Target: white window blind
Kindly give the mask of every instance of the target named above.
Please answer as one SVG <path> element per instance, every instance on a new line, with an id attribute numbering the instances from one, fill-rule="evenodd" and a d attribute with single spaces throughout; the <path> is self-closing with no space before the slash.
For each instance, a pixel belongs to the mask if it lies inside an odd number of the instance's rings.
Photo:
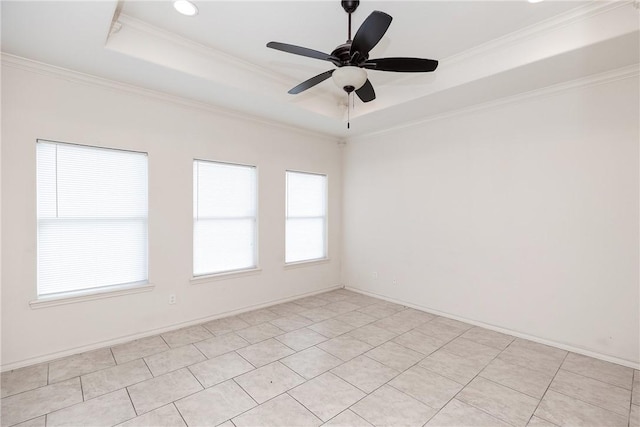
<path id="1" fill-rule="evenodd" d="M 253 268 L 257 267 L 256 240 L 256 198 L 257 194 L 256 167 L 196 160 L 194 161 L 193 212 L 194 216 L 193 275 L 198 276 Z"/>
<path id="2" fill-rule="evenodd" d="M 289 263 L 326 258 L 327 254 L 326 248 L 327 204 L 326 175 L 286 171 L 286 247 L 285 262 Z"/>
<path id="3" fill-rule="evenodd" d="M 91 290 L 105 287 L 147 282 L 148 277 L 147 174 L 147 154 L 45 141 L 37 141 L 37 207 L 38 241 L 37 291 L 39 296 Z"/>

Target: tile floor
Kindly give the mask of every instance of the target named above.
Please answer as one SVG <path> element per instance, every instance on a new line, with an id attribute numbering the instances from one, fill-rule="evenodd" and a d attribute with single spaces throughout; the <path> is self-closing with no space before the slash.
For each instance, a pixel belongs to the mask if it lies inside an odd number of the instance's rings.
<path id="1" fill-rule="evenodd" d="M 251 426 L 578 426 L 640 426 L 640 372 L 624 367 L 455 321 L 341 289 L 155 336 L 1 374 L 1 426 L 8 426 Z"/>

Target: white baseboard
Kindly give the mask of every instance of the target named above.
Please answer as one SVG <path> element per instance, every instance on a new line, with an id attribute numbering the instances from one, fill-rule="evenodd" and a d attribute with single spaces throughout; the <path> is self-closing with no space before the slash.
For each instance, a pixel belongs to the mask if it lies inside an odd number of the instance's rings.
<path id="1" fill-rule="evenodd" d="M 0 372 L 4 372 L 32 365 L 49 362 L 72 355 L 107 347 L 110 347 L 131 341 L 203 323 L 220 318 L 231 316 L 254 310 L 271 306 L 287 302 L 301 298 L 315 295 L 344 287 L 341 285 L 334 285 L 320 290 L 305 293 L 244 307 L 230 311 L 221 313 L 206 317 L 178 323 L 140 333 L 124 336 L 117 338 L 98 342 L 83 346 L 77 347 L 67 350 L 51 353 L 6 364 L 1 365 Z"/>
<path id="2" fill-rule="evenodd" d="M 640 369 L 640 363 L 607 355 L 562 343 L 557 342 L 519 332 L 478 321 L 454 315 L 427 307 L 400 300 L 383 295 L 348 286 L 345 289 L 406 306 L 430 313 L 460 321 L 491 330 L 514 336 L 554 347 L 617 364 L 636 369 Z"/>

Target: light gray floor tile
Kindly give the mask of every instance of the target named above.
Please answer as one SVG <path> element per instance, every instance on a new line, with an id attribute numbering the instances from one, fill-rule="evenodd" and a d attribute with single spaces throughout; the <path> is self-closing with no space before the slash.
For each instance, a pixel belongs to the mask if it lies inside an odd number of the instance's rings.
<path id="1" fill-rule="evenodd" d="M 323 293 L 317 295 L 318 298 L 321 298 L 330 302 L 337 302 L 346 300 L 349 296 L 349 295 L 334 291 L 332 291 Z"/>
<path id="2" fill-rule="evenodd" d="M 251 325 L 237 316 L 231 316 L 213 320 L 203 324 L 202 326 L 215 336 L 223 335 L 232 332 L 252 326 Z"/>
<path id="3" fill-rule="evenodd" d="M 395 333 L 396 335 L 405 333 L 419 325 L 421 322 L 416 323 L 410 322 L 404 319 L 395 318 L 395 314 L 394 316 L 383 318 L 376 321 L 372 325 L 382 328 Z"/>
<path id="4" fill-rule="evenodd" d="M 352 311 L 338 316 L 335 319 L 349 324 L 355 328 L 361 327 L 373 322 L 377 319 L 373 317 L 361 312 L 356 311 Z"/>
<path id="5" fill-rule="evenodd" d="M 629 422 L 629 427 L 640 427 L 640 406 L 634 404 L 631 407 Z"/>
<path id="6" fill-rule="evenodd" d="M 267 323 L 263 323 L 235 332 L 240 336 L 249 342 L 254 344 L 285 333 L 284 331 L 274 325 Z"/>
<path id="7" fill-rule="evenodd" d="M 2 426 L 8 426 L 32 419 L 51 412 L 83 401 L 80 382 L 80 378 L 76 377 L 71 379 L 4 398 L 1 402 Z"/>
<path id="8" fill-rule="evenodd" d="M 444 344 L 456 338 L 466 331 L 459 327 L 451 325 L 447 322 L 440 321 L 444 318 L 437 318 L 418 326 L 414 329 L 424 334 L 440 340 Z"/>
<path id="9" fill-rule="evenodd" d="M 46 416 L 44 415 L 39 417 L 29 420 L 23 422 L 15 425 L 12 427 L 45 427 L 46 423 Z"/>
<path id="10" fill-rule="evenodd" d="M 510 364 L 499 359 L 495 359 L 479 374 L 480 376 L 538 399 L 542 398 L 553 378 L 553 375 L 548 374 L 526 368 L 521 366 Z"/>
<path id="11" fill-rule="evenodd" d="M 246 322 L 250 325 L 256 325 L 274 320 L 282 316 L 273 312 L 268 309 L 264 308 L 243 313 L 237 316 Z"/>
<path id="12" fill-rule="evenodd" d="M 398 334 L 376 326 L 372 324 L 370 324 L 354 330 L 348 333 L 348 336 L 350 336 L 373 346 L 377 346 L 396 337 Z"/>
<path id="13" fill-rule="evenodd" d="M 41 364 L 39 365 L 30 366 L 2 373 L 0 377 L 0 382 L 1 396 L 2 398 L 19 393 L 47 385 L 48 364 Z"/>
<path id="14" fill-rule="evenodd" d="M 391 317 L 397 319 L 402 319 L 417 325 L 433 320 L 439 316 L 419 310 L 411 308 L 406 308 L 398 312 Z"/>
<path id="15" fill-rule="evenodd" d="M 113 366 L 115 365 L 115 361 L 109 348 L 106 348 L 78 354 L 54 361 L 49 364 L 49 384 L 64 380 Z"/>
<path id="16" fill-rule="evenodd" d="M 565 356 L 558 357 L 557 354 L 551 354 L 547 352 L 543 352 L 537 351 L 537 348 L 532 349 L 518 344 L 518 339 L 505 350 L 499 354 L 497 358 L 511 364 L 520 366 L 547 374 L 552 375 L 556 373 L 563 361 Z"/>
<path id="17" fill-rule="evenodd" d="M 520 338 L 516 338 L 509 347 L 512 348 L 518 348 L 530 351 L 547 357 L 550 359 L 562 361 L 567 356 L 568 352 L 564 350 L 546 345 L 538 343 L 528 340 Z"/>
<path id="18" fill-rule="evenodd" d="M 562 365 L 562 369 L 566 370 L 585 376 L 627 389 L 631 391 L 633 379 L 633 369 L 612 363 L 573 353 L 569 353 Z"/>
<path id="19" fill-rule="evenodd" d="M 422 360 L 425 356 L 422 354 L 390 341 L 383 344 L 369 351 L 364 355 L 398 371 L 403 371 Z"/>
<path id="20" fill-rule="evenodd" d="M 502 421 L 474 407 L 456 399 L 453 399 L 428 422 L 425 426 L 432 427 L 458 427 L 463 426 L 486 427 L 510 427 L 510 424 Z"/>
<path id="21" fill-rule="evenodd" d="M 206 359 L 204 355 L 193 345 L 188 345 L 176 348 L 144 358 L 144 360 L 155 377 L 202 361 Z"/>
<path id="22" fill-rule="evenodd" d="M 162 337 L 171 348 L 179 347 L 205 340 L 212 337 L 213 335 L 203 327 L 199 325 L 168 332 L 162 334 Z"/>
<path id="23" fill-rule="evenodd" d="M 338 336 L 342 335 L 356 328 L 355 327 L 347 323 L 334 319 L 329 319 L 309 326 L 309 329 L 313 330 L 329 338 L 334 338 Z"/>
<path id="24" fill-rule="evenodd" d="M 421 353 L 426 356 L 437 350 L 443 343 L 439 340 L 414 330 L 401 335 L 394 339 L 393 342 L 397 343 L 403 346 Z"/>
<path id="25" fill-rule="evenodd" d="M 311 411 L 323 421 L 327 421 L 346 409 L 366 395 L 355 387 L 334 375 L 330 373 L 325 373 L 289 391 L 289 394 Z"/>
<path id="26" fill-rule="evenodd" d="M 323 426 L 330 427 L 372 427 L 372 425 L 349 409 L 347 409 L 338 415 L 327 422 L 323 424 Z"/>
<path id="27" fill-rule="evenodd" d="M 357 311 L 365 314 L 376 319 L 384 318 L 392 315 L 398 311 L 390 307 L 385 307 L 378 304 L 372 304 L 374 305 L 369 305 L 361 308 L 357 310 Z"/>
<path id="28" fill-rule="evenodd" d="M 365 356 L 359 356 L 330 371 L 337 375 L 351 384 L 359 388 L 367 393 L 369 393 L 392 379 L 399 374 L 399 372 L 380 363 Z"/>
<path id="29" fill-rule="evenodd" d="M 634 375 L 632 397 L 632 403 L 638 405 L 640 405 L 640 371 L 636 370 L 634 370 Z"/>
<path id="30" fill-rule="evenodd" d="M 318 307 L 311 309 L 307 310 L 300 313 L 299 314 L 315 322 L 320 322 L 336 316 L 338 314 L 334 312 L 323 307 Z"/>
<path id="31" fill-rule="evenodd" d="M 498 384 L 492 382 L 478 376 L 457 395 L 457 399 L 482 410 L 498 418 L 515 426 L 526 426 L 537 405 L 539 400 Z"/>
<path id="32" fill-rule="evenodd" d="M 271 321 L 270 323 L 274 325 L 285 332 L 289 332 L 301 329 L 313 323 L 310 319 L 304 317 L 296 314 L 285 316 Z"/>
<path id="33" fill-rule="evenodd" d="M 500 353 L 500 350 L 463 338 L 459 337 L 446 344 L 442 349 L 462 357 L 471 357 L 477 360 L 481 360 L 488 363 Z"/>
<path id="34" fill-rule="evenodd" d="M 196 343 L 195 346 L 208 358 L 212 358 L 250 345 L 247 341 L 235 333 L 229 333 L 227 334 L 212 338 Z"/>
<path id="35" fill-rule="evenodd" d="M 232 420 L 235 426 L 240 427 L 279 427 L 284 426 L 309 427 L 318 426 L 323 422 L 289 395 L 285 393 L 248 411 Z"/>
<path id="36" fill-rule="evenodd" d="M 389 386 L 383 386 L 351 407 L 354 412 L 375 426 L 420 426 L 426 423 L 437 411 L 427 406 L 407 395 Z"/>
<path id="37" fill-rule="evenodd" d="M 307 309 L 312 309 L 320 307 L 327 305 L 329 301 L 312 296 L 299 299 L 295 300 L 295 304 L 299 305 Z"/>
<path id="38" fill-rule="evenodd" d="M 117 427 L 186 427 L 185 423 L 174 404 L 169 404 L 132 419 L 121 424 Z"/>
<path id="39" fill-rule="evenodd" d="M 346 301 L 336 301 L 329 304 L 323 307 L 338 314 L 344 314 L 356 310 L 360 308 L 359 306 Z"/>
<path id="40" fill-rule="evenodd" d="M 235 352 L 231 352 L 226 354 L 198 363 L 189 367 L 189 369 L 202 385 L 207 388 L 220 383 L 237 376 L 253 370 L 255 367 Z"/>
<path id="41" fill-rule="evenodd" d="M 424 359 L 418 365 L 433 372 L 437 373 L 463 385 L 465 385 L 473 379 L 488 363 L 484 357 L 477 359 L 470 357 L 462 357 L 446 351 L 447 350 L 440 349 Z"/>
<path id="42" fill-rule="evenodd" d="M 47 426 L 51 427 L 62 426 L 75 426 L 110 427 L 136 416 L 135 412 L 126 390 L 122 389 L 60 410 L 47 415 Z"/>
<path id="43" fill-rule="evenodd" d="M 433 408 L 438 409 L 442 408 L 454 396 L 464 387 L 455 382 L 418 366 L 415 366 L 399 375 L 390 382 L 389 385 L 411 396 Z"/>
<path id="44" fill-rule="evenodd" d="M 293 314 L 297 314 L 301 312 L 306 310 L 307 308 L 303 307 L 300 305 L 295 303 L 295 300 L 290 302 L 284 303 L 269 307 L 269 310 L 281 316 L 288 316 Z"/>
<path id="45" fill-rule="evenodd" d="M 252 364 L 257 367 L 263 366 L 292 354 L 295 351 L 275 339 L 268 339 L 268 340 L 237 350 L 240 355 Z"/>
<path id="46" fill-rule="evenodd" d="M 168 350 L 169 347 L 161 336 L 157 335 L 141 339 L 115 346 L 111 348 L 116 361 L 119 365 L 133 360 L 138 359 Z"/>
<path id="47" fill-rule="evenodd" d="M 463 332 L 473 327 L 473 325 L 460 321 L 445 317 L 437 316 L 430 322 L 434 325 L 438 325 L 445 326 L 451 329 L 456 330 Z"/>
<path id="48" fill-rule="evenodd" d="M 302 351 L 298 352 L 281 360 L 281 362 L 293 370 L 307 379 L 313 378 L 341 364 L 343 362 L 338 358 L 316 347 L 312 347 Z"/>
<path id="49" fill-rule="evenodd" d="M 550 422 L 538 417 L 534 415 L 531 419 L 527 425 L 527 427 L 557 427 L 556 425 Z"/>
<path id="50" fill-rule="evenodd" d="M 320 348 L 339 358 L 344 361 L 350 360 L 357 356 L 359 356 L 374 347 L 366 343 L 349 336 L 341 336 L 316 345 Z"/>
<path id="51" fill-rule="evenodd" d="M 388 301 L 384 300 L 377 300 L 379 301 L 375 304 L 379 307 L 380 307 L 388 309 L 393 310 L 394 313 L 398 312 L 407 308 L 406 306 Z"/>
<path id="52" fill-rule="evenodd" d="M 506 349 L 512 341 L 514 341 L 515 337 L 494 331 L 479 327 L 473 327 L 460 336 L 462 337 L 477 342 L 484 345 L 502 350 Z"/>
<path id="53" fill-rule="evenodd" d="M 622 427 L 627 426 L 627 416 L 623 416 L 557 392 L 549 390 L 545 395 L 535 413 L 535 415 L 551 422 L 559 426 L 588 426 L 599 427 L 603 426 L 612 427 Z"/>
<path id="54" fill-rule="evenodd" d="M 234 378 L 235 380 L 254 400 L 260 404 L 303 383 L 305 379 L 279 362 L 275 362 Z"/>
<path id="55" fill-rule="evenodd" d="M 567 371 L 560 369 L 551 384 L 550 389 L 611 411 L 624 416 L 628 414 L 631 396 L 631 392 L 629 390 L 606 383 Z"/>
<path id="56" fill-rule="evenodd" d="M 197 392 L 203 388 L 193 375 L 185 368 L 128 387 L 128 391 L 137 413 L 142 414 L 163 406 L 176 400 Z"/>
<path id="57" fill-rule="evenodd" d="M 82 387 L 85 401 L 151 378 L 152 375 L 143 360 L 137 359 L 123 364 L 91 373 L 81 377 Z"/>
<path id="58" fill-rule="evenodd" d="M 175 402 L 175 404 L 188 426 L 216 426 L 256 406 L 256 402 L 232 380 L 225 382 L 204 390 Z"/>
<path id="59" fill-rule="evenodd" d="M 294 350 L 299 351 L 320 343 L 326 341 L 328 338 L 308 328 L 304 328 L 278 336 L 276 339 Z"/>

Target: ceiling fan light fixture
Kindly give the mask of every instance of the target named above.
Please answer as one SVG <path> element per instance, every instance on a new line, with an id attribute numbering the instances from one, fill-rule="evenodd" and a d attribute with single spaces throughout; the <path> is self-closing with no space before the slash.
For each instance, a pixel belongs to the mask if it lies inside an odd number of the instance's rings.
<path id="1" fill-rule="evenodd" d="M 194 16 L 198 14 L 198 9 L 195 4 L 187 0 L 175 0 L 173 3 L 174 8 L 180 13 L 186 16 Z"/>
<path id="2" fill-rule="evenodd" d="M 349 92 L 360 89 L 364 85 L 367 80 L 367 74 L 364 69 L 356 66 L 345 66 L 336 69 L 333 73 L 332 76 L 334 82 L 339 88 Z"/>
<path id="3" fill-rule="evenodd" d="M 527 0 L 528 2 L 533 4 L 535 3 L 539 3 L 543 1 L 544 0 Z"/>

